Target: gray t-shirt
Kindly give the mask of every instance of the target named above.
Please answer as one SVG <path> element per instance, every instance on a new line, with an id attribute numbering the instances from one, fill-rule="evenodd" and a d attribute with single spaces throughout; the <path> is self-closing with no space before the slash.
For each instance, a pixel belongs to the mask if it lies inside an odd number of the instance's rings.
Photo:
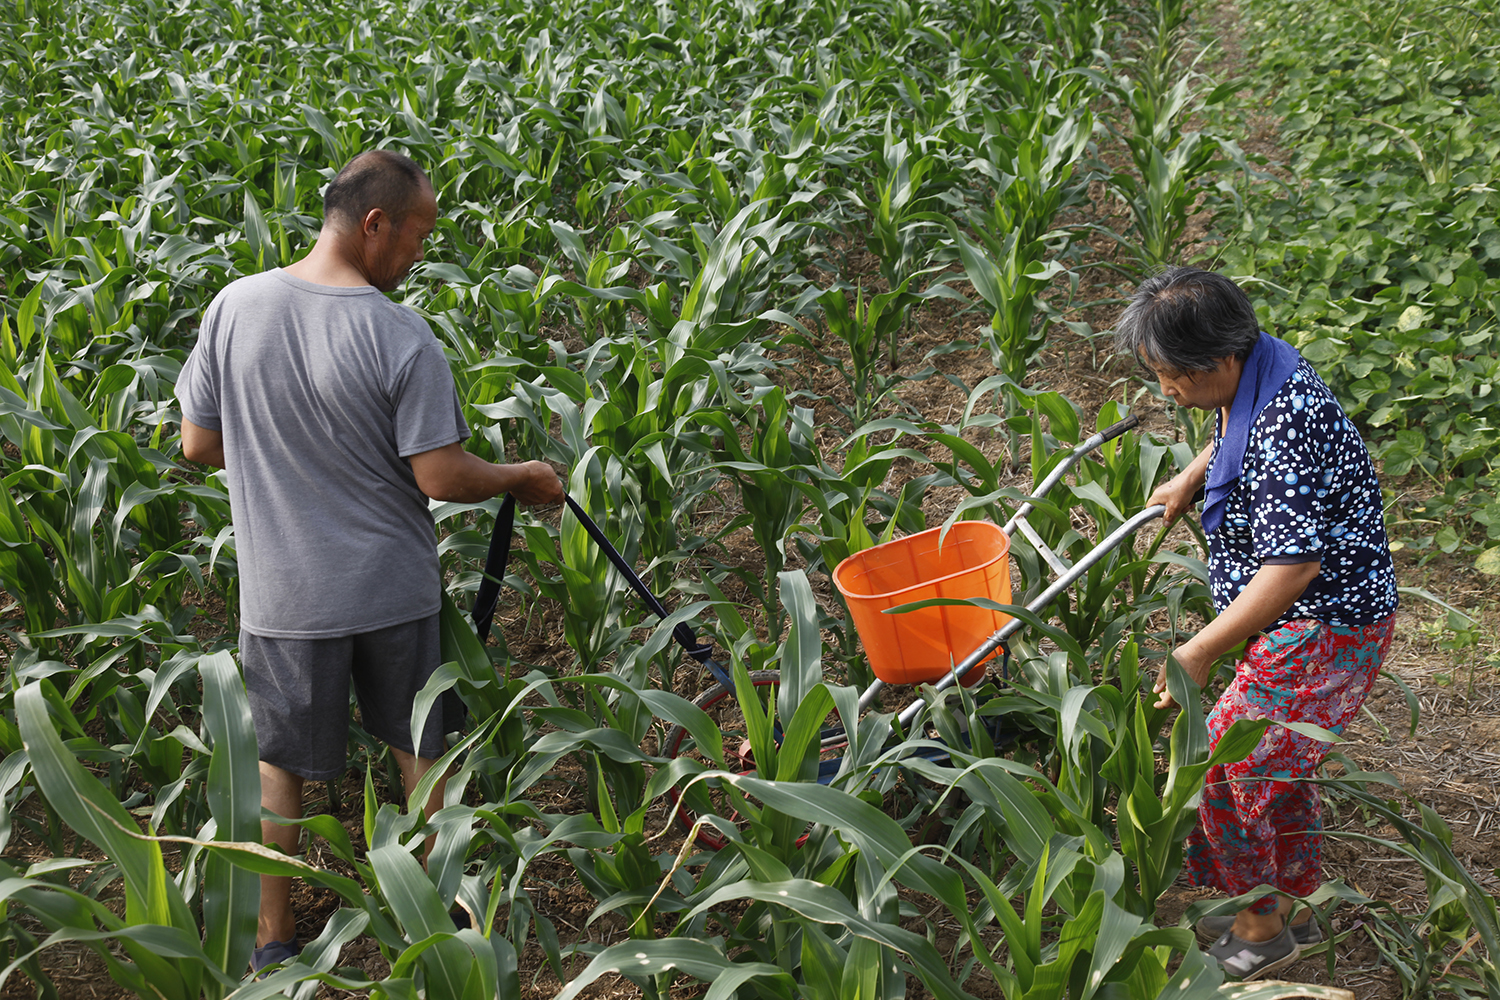
<path id="1" fill-rule="evenodd" d="M 304 281 L 278 270 L 236 280 L 216 297 L 204 315 L 197 343 L 175 386 L 183 415 L 195 425 L 222 432 L 240 575 L 242 627 L 254 634 L 272 638 L 328 638 L 365 632 L 430 616 L 440 608 L 440 574 L 432 516 L 405 458 L 451 444 L 469 436 L 442 346 L 415 311 L 393 303 L 373 287 L 330 287 Z"/>

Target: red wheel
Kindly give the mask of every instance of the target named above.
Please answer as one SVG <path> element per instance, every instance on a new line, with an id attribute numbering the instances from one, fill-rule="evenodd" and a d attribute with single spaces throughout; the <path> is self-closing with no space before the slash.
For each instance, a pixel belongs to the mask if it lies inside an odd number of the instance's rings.
<path id="1" fill-rule="evenodd" d="M 716 684 L 694 699 L 694 704 L 708 714 L 718 726 L 723 737 L 724 769 L 734 774 L 755 774 L 756 767 L 741 709 L 737 700 L 728 690 Z M 739 816 L 718 784 L 712 780 L 696 782 L 685 796 L 675 787 L 669 793 L 677 820 L 690 830 L 702 814 L 714 814 L 734 823 L 739 823 Z M 698 760 L 706 766 L 717 770 L 717 763 L 699 752 L 691 735 L 680 726 L 673 726 L 663 742 L 662 755 L 669 758 L 686 757 Z M 749 675 L 763 704 L 773 703 L 779 689 L 779 671 L 756 671 Z M 729 841 L 712 826 L 699 827 L 696 840 L 709 850 L 721 850 Z M 822 749 L 825 758 L 836 758 L 847 744 L 840 730 L 834 730 Z"/>

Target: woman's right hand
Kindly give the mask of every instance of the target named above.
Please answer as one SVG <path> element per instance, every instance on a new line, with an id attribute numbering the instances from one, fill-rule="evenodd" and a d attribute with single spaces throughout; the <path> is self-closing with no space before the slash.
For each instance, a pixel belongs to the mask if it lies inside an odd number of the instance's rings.
<path id="1" fill-rule="evenodd" d="M 1173 657 L 1200 689 L 1206 686 L 1213 659 L 1204 657 L 1190 642 L 1173 650 Z M 1155 704 L 1156 709 L 1169 708 L 1177 703 L 1168 691 L 1167 682 L 1167 662 L 1163 659 L 1153 689 L 1159 697 Z"/>
<path id="2" fill-rule="evenodd" d="M 1147 500 L 1147 507 L 1159 504 L 1166 506 L 1164 516 L 1167 523 L 1173 522 L 1190 508 L 1199 489 L 1205 485 L 1214 445 L 1211 441 L 1189 465 L 1170 480 L 1158 486 Z"/>
<path id="3" fill-rule="evenodd" d="M 1157 487 L 1147 501 L 1147 507 L 1159 504 L 1166 506 L 1164 517 L 1168 523 L 1174 522 L 1192 506 L 1194 495 L 1202 484 L 1201 480 L 1195 482 L 1188 472 L 1184 472 Z"/>

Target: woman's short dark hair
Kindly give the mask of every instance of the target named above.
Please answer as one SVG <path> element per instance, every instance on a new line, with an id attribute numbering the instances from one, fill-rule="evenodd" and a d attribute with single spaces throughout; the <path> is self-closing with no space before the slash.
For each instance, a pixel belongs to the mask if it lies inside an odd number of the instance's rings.
<path id="1" fill-rule="evenodd" d="M 393 224 L 399 227 L 408 213 L 415 208 L 420 193 L 428 182 L 425 174 L 416 163 L 404 155 L 391 150 L 375 149 L 359 154 L 343 167 L 326 189 L 324 197 L 324 224 L 359 226 L 370 211 L 378 207 L 391 217 Z"/>
<path id="2" fill-rule="evenodd" d="M 1259 324 L 1248 296 L 1234 281 L 1220 274 L 1191 267 L 1172 267 L 1142 282 L 1115 327 L 1115 349 L 1177 372 L 1213 371 L 1224 357 L 1247 358 L 1260 336 Z"/>

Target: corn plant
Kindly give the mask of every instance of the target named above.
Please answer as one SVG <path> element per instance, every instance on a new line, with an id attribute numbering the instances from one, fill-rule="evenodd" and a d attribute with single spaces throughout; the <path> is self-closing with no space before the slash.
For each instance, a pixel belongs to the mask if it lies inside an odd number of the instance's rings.
<path id="1" fill-rule="evenodd" d="M 686 352 L 670 365 L 638 340 L 611 344 L 613 364 L 603 370 L 600 381 L 608 402 L 593 412 L 593 439 L 611 450 L 622 466 L 620 494 L 611 496 L 616 507 L 629 507 L 631 528 L 640 533 L 642 553 L 651 564 L 658 587 L 665 587 L 668 571 L 702 543 L 689 526 L 699 502 L 718 478 L 709 466 L 710 442 L 700 423 L 702 414 L 722 411 L 734 380 L 719 358 Z"/>
<path id="2" fill-rule="evenodd" d="M 656 330 L 678 348 L 694 348 L 715 353 L 752 340 L 769 322 L 762 314 L 769 308 L 769 284 L 765 279 L 779 257 L 782 243 L 796 227 L 769 214 L 761 203 L 752 203 L 738 212 L 721 230 L 705 237 L 692 230 L 694 253 L 664 237 L 642 237 L 674 264 L 683 286 L 680 310 L 675 315 L 669 310 L 648 310 L 648 315 L 658 323 L 670 319 L 664 330 L 659 324 Z"/>
<path id="3" fill-rule="evenodd" d="M 1022 913 L 1018 914 L 1003 890 L 972 865 L 964 865 L 980 887 L 1009 944 L 1010 968 L 1001 968 L 989 957 L 1006 997 L 1060 998 L 1071 995 L 1070 986 L 1079 979 L 1085 984 L 1078 996 L 1091 996 L 1110 988 L 1115 994 L 1143 998 L 1157 996 L 1214 996 L 1223 973 L 1191 944 L 1189 931 L 1158 931 L 1109 899 L 1109 889 L 1118 873 L 1118 866 L 1107 863 L 1090 866 L 1077 852 L 1061 848 L 1055 861 L 1049 843 L 1026 873 L 1035 872 L 1024 895 Z M 1067 904 L 1056 943 L 1043 947 L 1043 934 L 1052 930 L 1043 911 L 1048 902 L 1058 903 L 1054 889 L 1059 877 L 1089 881 L 1082 903 Z M 1169 976 L 1165 959 L 1173 951 L 1181 951 L 1184 960 Z"/>
<path id="4" fill-rule="evenodd" d="M 1403 996 L 1417 996 L 1433 990 L 1451 991 L 1460 997 L 1500 997 L 1500 899 L 1476 881 L 1455 856 L 1451 830 L 1431 807 L 1418 803 L 1413 817 L 1398 799 L 1383 798 L 1364 783 L 1392 783 L 1390 776 L 1354 770 L 1323 782 L 1331 793 L 1350 799 L 1362 809 L 1390 824 L 1402 836 L 1400 843 L 1353 832 L 1338 834 L 1384 846 L 1411 860 L 1421 870 L 1427 891 L 1427 909 L 1416 916 L 1403 914 L 1390 904 L 1359 896 L 1350 900 L 1370 908 L 1371 920 L 1365 931 L 1402 980 Z"/>
<path id="5" fill-rule="evenodd" d="M 903 296 L 924 261 L 918 259 L 922 252 L 924 230 L 942 222 L 942 216 L 923 209 L 923 179 L 936 162 L 935 156 L 913 156 L 907 140 L 895 138 L 889 116 L 886 122 L 881 160 L 885 171 L 875 179 L 873 196 L 865 198 L 857 191 L 850 191 L 851 198 L 869 214 L 869 244 L 878 256 L 887 291 L 883 296 L 872 296 L 871 307 L 879 315 L 892 310 L 885 322 L 863 320 L 856 305 L 855 324 L 877 327 L 853 338 L 837 333 L 855 352 L 855 372 L 870 367 L 869 357 L 861 357 L 856 341 L 870 341 L 863 348 L 883 352 L 887 368 L 894 371 L 899 365 L 899 333 L 906 328 L 910 308 L 916 299 Z M 825 312 L 842 313 L 844 302 L 824 300 Z M 830 329 L 841 318 L 829 317 Z"/>
<path id="6" fill-rule="evenodd" d="M 585 672 L 594 672 L 627 639 L 628 631 L 620 626 L 632 615 L 626 604 L 628 588 L 576 518 L 567 512 L 554 541 L 552 529 L 538 523 L 524 528 L 527 544 L 521 559 L 533 570 L 531 578 L 538 591 L 552 597 L 564 607 L 566 639 L 579 654 Z M 620 522 L 604 516 L 604 498 L 596 486 L 601 463 L 586 461 L 574 469 L 569 492 L 607 528 Z M 622 554 L 631 561 L 637 553 L 637 546 L 622 540 Z M 545 568 L 549 563 L 559 575 L 553 577 Z"/>
<path id="7" fill-rule="evenodd" d="M 1052 48 L 1052 57 L 1067 68 L 1090 66 L 1094 62 L 1095 54 L 1108 48 L 1114 35 L 1119 32 L 1122 21 L 1127 12 L 1123 5 L 1110 2 L 1092 3 L 1068 3 L 1055 1 L 1038 5 L 1037 13 Z"/>
<path id="8" fill-rule="evenodd" d="M 968 166 L 990 181 L 993 193 L 988 205 L 976 215 L 976 229 L 992 233 L 1014 233 L 1022 247 L 1056 236 L 1052 232 L 1054 219 L 1061 210 L 1084 202 L 1089 175 L 1075 178 L 1076 168 L 1091 140 L 1094 121 L 1085 104 L 1092 89 L 1088 76 L 1068 75 L 1052 67 L 1015 60 L 1001 60 L 988 70 L 1003 89 L 1020 101 L 1002 109 L 985 111 L 983 132 L 969 142 L 974 158 Z"/>
<path id="9" fill-rule="evenodd" d="M 1045 260 L 1046 249 L 1042 238 L 1026 242 L 1021 232 L 1012 231 L 1004 235 L 983 231 L 978 232 L 979 244 L 974 243 L 949 219 L 950 235 L 969 280 L 992 311 L 991 321 L 983 333 L 983 343 L 989 348 L 994 365 L 1017 383 L 1023 381 L 1045 342 L 1045 323 L 1037 320 L 1038 297 L 1054 277 L 1066 269 L 1055 260 Z"/>
<path id="10" fill-rule="evenodd" d="M 1236 163 L 1245 168 L 1243 155 L 1232 141 L 1198 132 L 1183 132 L 1179 120 L 1191 111 L 1192 76 L 1183 76 L 1171 89 L 1157 95 L 1146 86 L 1122 78 L 1116 89 L 1117 101 L 1131 115 L 1128 123 L 1111 129 L 1130 151 L 1134 172 L 1112 172 L 1109 183 L 1130 209 L 1136 237 L 1122 240 L 1147 270 L 1171 263 L 1189 217 L 1203 190 L 1198 179 Z M 1215 104 L 1225 96 L 1221 89 L 1204 97 L 1203 105 Z"/>
<path id="11" fill-rule="evenodd" d="M 509 955 L 501 967 L 514 965 L 514 950 L 524 946 L 532 928 L 554 970 L 563 975 L 555 928 L 535 908 L 524 887 L 525 868 L 535 859 L 549 853 L 608 850 L 615 856 L 576 855 L 580 877 L 597 893 L 605 912 L 619 906 L 609 899 L 629 872 L 639 874 L 644 765 L 651 760 L 639 746 L 654 713 L 687 727 L 708 745 L 707 719 L 679 697 L 635 685 L 620 675 L 584 675 L 571 679 L 597 708 L 594 714 L 561 703 L 556 687 L 542 673 L 510 678 L 498 677 L 467 619 L 446 597 L 443 616 L 445 664 L 414 704 L 414 717 L 421 717 L 441 691 L 452 685 L 476 714 L 492 721 L 464 743 L 473 747 L 453 781 L 475 780 L 486 801 L 480 809 L 456 812 L 453 820 L 466 822 L 448 842 L 447 865 L 439 882 L 445 895 L 455 891 L 489 927 L 499 911 L 506 914 L 503 932 L 492 935 L 492 947 Z M 586 761 L 598 779 L 591 783 L 605 825 L 588 816 L 546 817 L 520 797 L 562 757 L 576 754 Z M 535 693 L 544 701 L 527 718 L 522 701 Z M 481 862 L 478 876 L 465 873 L 476 860 Z M 526 824 L 527 819 L 547 829 L 545 836 Z M 621 818 L 614 802 L 632 811 Z M 540 733 L 543 724 L 554 731 Z"/>
<path id="12" fill-rule="evenodd" d="M 85 896 L 38 883 L 32 893 L 35 911 L 52 933 L 40 947 L 69 940 L 86 940 L 103 956 L 113 978 L 139 995 L 191 998 L 224 996 L 238 981 L 230 971 L 246 966 L 254 940 L 258 885 L 254 875 L 219 858 L 208 858 L 202 868 L 202 932 L 188 901 L 197 893 L 198 865 L 187 865 L 176 880 L 167 873 L 160 843 L 139 834 L 136 821 L 77 760 L 58 735 L 43 692 L 43 680 L 16 692 L 17 719 L 35 779 L 49 802 L 68 823 L 114 860 L 125 884 L 124 921 Z M 259 784 L 248 707 L 233 663 L 225 653 L 201 660 L 205 689 L 204 722 L 215 743 L 209 770 L 212 837 L 227 841 L 252 839 L 258 834 Z M 103 943 L 117 940 L 126 957 L 117 959 Z"/>
<path id="13" fill-rule="evenodd" d="M 783 614 L 772 588 L 786 561 L 785 539 L 788 531 L 797 523 L 805 502 L 796 482 L 807 474 L 803 470 L 814 461 L 811 446 L 811 411 L 800 407 L 791 407 L 782 388 L 773 388 L 748 405 L 742 402 L 729 404 L 745 431 L 724 412 L 702 414 L 702 422 L 718 431 L 715 443 L 716 466 L 733 477 L 742 485 L 741 499 L 747 512 L 724 528 L 722 534 L 748 526 L 760 548 L 765 564 L 763 574 L 737 573 L 759 598 L 768 620 L 768 636 L 773 642 L 781 633 Z M 740 440 L 744 432 L 749 442 Z"/>
<path id="14" fill-rule="evenodd" d="M 791 838 L 809 820 L 836 833 L 850 848 L 828 852 L 837 842 L 820 835 L 786 861 L 783 854 L 754 850 L 752 841 L 730 848 L 740 857 L 726 872 L 687 901 L 694 904 L 686 919 L 748 902 L 751 908 L 732 924 L 731 943 L 749 949 L 747 958 L 761 968 L 779 969 L 801 985 L 801 995 L 841 995 L 839 989 L 857 989 L 863 979 L 880 992 L 906 973 L 914 974 L 938 997 L 964 996 L 936 949 L 925 937 L 894 925 L 897 903 L 894 882 L 936 894 L 966 918 L 961 885 L 954 872 L 910 849 L 910 840 L 895 822 L 860 797 L 813 782 L 772 780 L 746 775 L 714 777 L 710 772 L 701 779 L 728 782 L 748 800 L 758 801 L 757 813 L 772 822 L 764 833 L 749 825 L 755 840 L 778 826 Z M 795 756 L 779 758 L 778 774 L 789 775 L 805 757 L 798 746 L 815 735 L 820 719 L 811 718 L 811 708 L 789 727 L 783 747 Z M 816 688 L 811 692 L 819 709 L 831 703 Z M 642 946 L 644 956 L 653 955 L 652 943 Z"/>
<path id="15" fill-rule="evenodd" d="M 837 370 L 847 383 L 854 399 L 851 407 L 835 403 L 855 427 L 864 423 L 892 398 L 894 389 L 904 381 L 924 379 L 933 373 L 931 368 L 905 375 L 895 373 L 887 359 L 887 371 L 881 371 L 881 351 L 891 352 L 906 326 L 910 308 L 933 297 L 963 298 L 940 279 L 920 292 L 911 291 L 911 284 L 929 271 L 908 275 L 887 292 L 867 295 L 862 285 L 857 288 L 852 308 L 845 288 L 833 287 L 815 296 L 826 331 L 847 347 L 849 358 L 823 350 L 823 339 L 811 333 L 791 316 L 786 317 L 802 332 L 787 334 L 782 341 L 816 352 L 824 363 Z"/>
<path id="16" fill-rule="evenodd" d="M 0 388 L 11 402 L 0 422 L 0 431 L 16 452 L 6 498 L 0 502 L 0 523 L 6 545 L 0 573 L 7 590 L 22 599 L 28 631 L 38 635 L 57 625 L 60 612 L 64 625 L 107 621 L 158 604 L 175 605 L 186 586 L 207 587 L 193 543 L 183 537 L 176 513 L 177 503 L 196 492 L 202 500 L 222 502 L 222 492 L 188 489 L 163 481 L 157 467 L 129 433 L 103 429 L 60 377 L 50 347 L 44 347 L 35 361 L 21 369 L 0 366 Z M 134 370 L 124 365 L 114 382 L 116 392 L 124 396 L 123 378 L 134 381 Z M 111 394 L 102 383 L 96 393 L 103 405 Z"/>
<path id="17" fill-rule="evenodd" d="M 1190 17 L 1191 5 L 1187 0 L 1153 0 L 1134 13 L 1143 28 L 1140 36 L 1138 60 L 1142 82 L 1153 95 L 1160 95 L 1169 90 L 1178 72 L 1178 64 L 1182 56 L 1185 30 Z"/>
<path id="18" fill-rule="evenodd" d="M 1182 712 L 1173 727 L 1166 774 L 1158 774 L 1152 727 L 1165 712 L 1148 707 L 1131 662 L 1120 671 L 1126 687 L 1073 685 L 1063 664 L 1083 653 L 1070 643 L 1058 655 L 1025 665 L 1033 686 L 1016 691 L 1034 707 L 1010 710 L 1048 716 L 1057 741 L 1056 782 L 1022 763 L 954 752 L 952 768 L 917 760 L 910 765 L 930 780 L 965 790 L 972 803 L 954 827 L 949 845 L 961 849 L 980 814 L 999 827 L 1017 862 L 997 884 L 990 873 L 964 861 L 963 868 L 983 892 L 1009 943 L 1010 969 L 998 969 L 996 977 L 1009 996 L 1062 996 L 1079 967 L 1087 968 L 1088 991 L 1116 981 L 1127 995 L 1146 997 L 1196 991 L 1212 996 L 1222 976 L 1198 952 L 1185 930 L 1163 934 L 1150 923 L 1159 894 L 1176 878 L 1184 839 L 1196 820 L 1196 802 L 1209 765 L 1241 758 L 1252 750 L 1268 723 L 1239 723 L 1210 754 L 1202 713 Z M 1043 948 L 1049 902 L 1065 914 L 1060 939 Z M 1185 674 L 1173 669 L 1170 683 L 1187 697 L 1195 694 Z M 1184 953 L 1183 965 L 1170 977 L 1167 962 L 1172 950 Z M 1013 909 L 1008 897 L 1020 893 L 1025 897 L 1021 915 Z M 969 732 L 984 732 L 978 716 Z M 1047 630 L 1056 639 L 1067 633 Z"/>

